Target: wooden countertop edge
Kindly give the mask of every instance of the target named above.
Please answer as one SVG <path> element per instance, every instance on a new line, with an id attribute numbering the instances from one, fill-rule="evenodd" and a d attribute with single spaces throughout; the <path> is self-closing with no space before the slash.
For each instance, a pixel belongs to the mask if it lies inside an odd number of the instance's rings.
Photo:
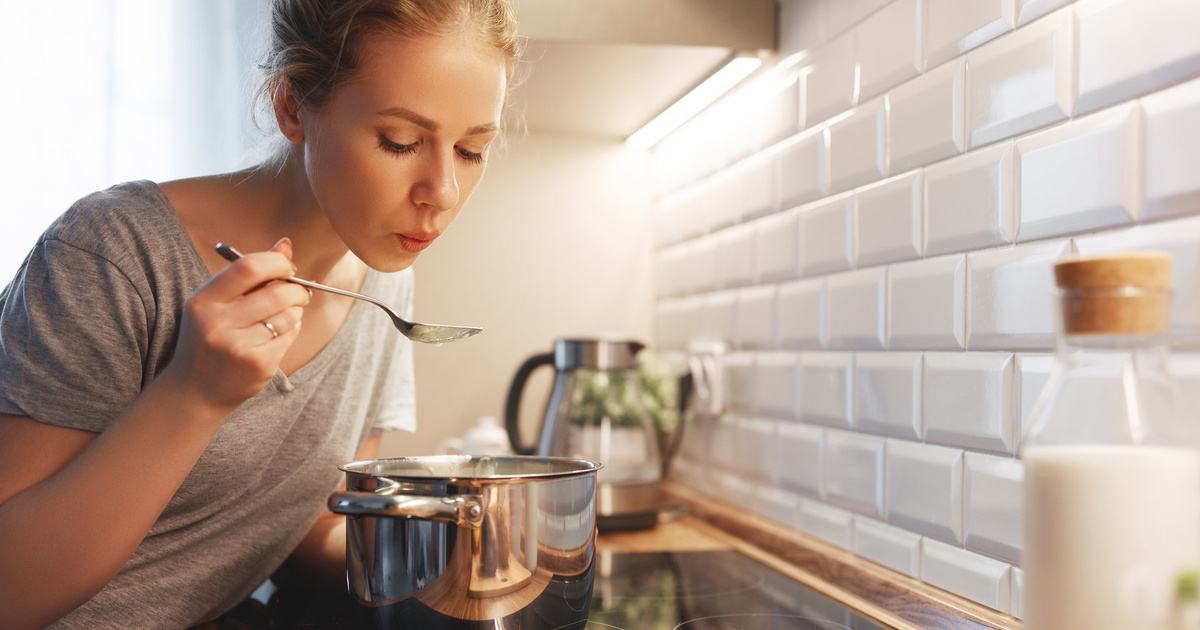
<path id="1" fill-rule="evenodd" d="M 1020 620 L 867 560 L 852 553 L 788 528 L 736 506 L 701 494 L 677 483 L 667 482 L 663 487 L 668 497 L 689 503 L 692 515 L 713 528 L 710 534 L 742 552 L 832 598 L 898 630 L 1021 630 Z"/>

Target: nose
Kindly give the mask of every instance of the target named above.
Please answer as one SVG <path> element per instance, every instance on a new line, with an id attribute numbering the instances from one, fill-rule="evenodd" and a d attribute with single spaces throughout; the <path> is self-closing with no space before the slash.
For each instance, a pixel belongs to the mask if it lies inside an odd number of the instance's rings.
<path id="1" fill-rule="evenodd" d="M 440 211 L 450 210 L 456 206 L 459 200 L 459 189 L 456 176 L 453 149 L 448 150 L 435 150 L 427 153 L 419 176 L 413 190 L 413 200 L 416 204 Z"/>

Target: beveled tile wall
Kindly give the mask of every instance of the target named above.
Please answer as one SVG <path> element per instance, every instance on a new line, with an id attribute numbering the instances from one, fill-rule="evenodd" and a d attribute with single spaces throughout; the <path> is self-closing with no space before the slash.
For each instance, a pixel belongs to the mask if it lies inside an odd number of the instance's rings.
<path id="1" fill-rule="evenodd" d="M 1026 418 L 1052 366 L 1054 319 L 1051 266 L 1063 254 L 1154 247 L 1175 254 L 1174 369 L 1200 403 L 1200 189 L 1200 1 L 1178 0 L 780 0 L 780 60 L 656 147 L 656 343 L 665 350 L 683 351 L 691 340 L 726 340 L 726 414 L 691 426 L 674 477 L 887 566 L 1006 612 L 1020 615 L 1021 462 L 1014 457 Z"/>

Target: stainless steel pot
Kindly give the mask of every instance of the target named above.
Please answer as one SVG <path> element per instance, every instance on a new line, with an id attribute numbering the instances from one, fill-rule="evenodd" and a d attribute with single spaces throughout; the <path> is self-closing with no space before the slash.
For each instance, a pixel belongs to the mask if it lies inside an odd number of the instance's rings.
<path id="1" fill-rule="evenodd" d="M 333 512 L 347 515 L 347 575 L 349 591 L 360 604 L 365 619 L 378 627 L 432 627 L 486 629 L 583 628 L 590 603 L 595 539 L 595 481 L 600 465 L 589 461 L 544 457 L 479 457 L 451 455 L 359 461 L 340 467 L 346 474 L 347 489 L 330 495 L 328 505 Z"/>

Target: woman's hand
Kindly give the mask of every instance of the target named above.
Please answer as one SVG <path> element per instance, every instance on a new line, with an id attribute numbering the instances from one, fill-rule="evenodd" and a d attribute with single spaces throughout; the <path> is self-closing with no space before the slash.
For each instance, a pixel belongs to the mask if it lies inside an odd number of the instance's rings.
<path id="1" fill-rule="evenodd" d="M 306 288 L 292 283 L 273 281 L 293 277 L 295 269 L 291 262 L 292 250 L 290 241 L 284 238 L 268 251 L 248 254 L 224 268 L 190 296 L 185 307 L 174 357 L 164 373 L 207 404 L 230 411 L 262 390 L 275 375 L 282 359 L 299 334 L 303 307 L 309 302 L 310 294 Z"/>

